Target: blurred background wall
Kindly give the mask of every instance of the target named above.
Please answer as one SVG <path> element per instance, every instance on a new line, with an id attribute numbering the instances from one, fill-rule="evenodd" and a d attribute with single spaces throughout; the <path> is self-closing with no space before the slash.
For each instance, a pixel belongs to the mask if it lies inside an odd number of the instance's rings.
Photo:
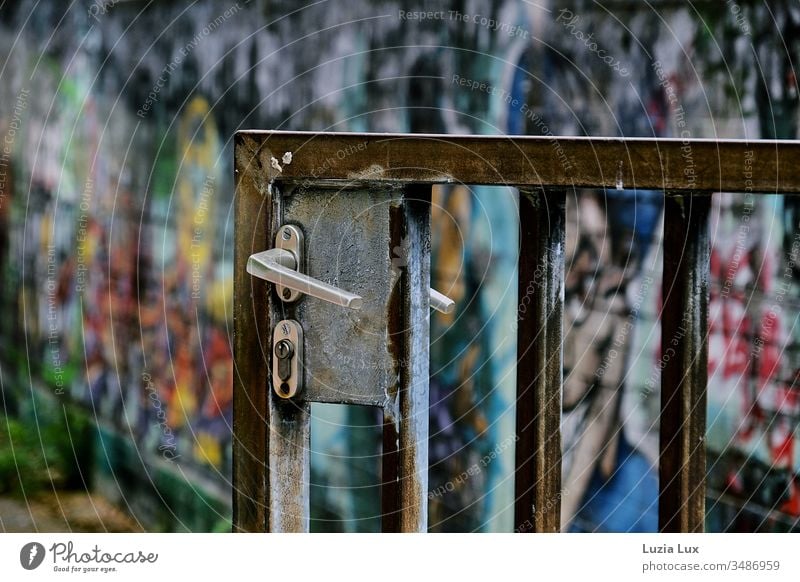
<path id="1" fill-rule="evenodd" d="M 322 1 L 309 5 L 283 0 L 166 2 L 89 0 L 6 4 L 0 8 L 0 255 L 2 306 L 0 368 L 6 429 L 0 439 L 0 494 L 29 499 L 65 491 L 92 491 L 132 517 L 135 527 L 156 530 L 225 530 L 230 529 L 232 213 L 232 133 L 239 129 L 270 129 L 717 138 L 797 138 L 798 87 L 792 64 L 798 53 L 800 11 L 790 2 L 573 1 L 568 3 L 460 0 L 413 6 L 394 1 Z M 623 184 L 615 191 L 581 191 L 569 199 L 564 416 L 564 528 L 580 531 L 651 531 L 657 527 L 657 469 L 661 193 L 630 190 Z M 708 427 L 709 530 L 798 529 L 798 304 L 800 215 L 793 198 L 717 195 L 714 203 Z M 521 304 L 516 292 L 517 214 L 514 191 L 456 186 L 434 191 L 433 285 L 458 301 L 455 315 L 432 317 L 430 526 L 433 531 L 508 531 L 512 528 L 515 326 Z M 312 530 L 378 530 L 379 416 L 369 408 L 314 406 Z"/>

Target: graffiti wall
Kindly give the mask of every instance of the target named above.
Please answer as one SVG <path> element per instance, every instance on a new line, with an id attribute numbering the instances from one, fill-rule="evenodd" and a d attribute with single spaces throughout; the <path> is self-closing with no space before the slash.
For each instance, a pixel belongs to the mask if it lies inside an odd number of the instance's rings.
<path id="1" fill-rule="evenodd" d="M 0 88 L 0 213 L 3 284 L 2 361 L 20 379 L 15 398 L 23 400 L 30 385 L 87 408 L 102 426 L 132 445 L 136 478 L 147 480 L 156 465 L 177 472 L 191 497 L 197 482 L 226 494 L 230 487 L 232 377 L 231 339 L 233 196 L 231 135 L 242 128 L 548 135 L 558 152 L 557 135 L 782 138 L 797 137 L 797 82 L 791 73 L 800 16 L 779 2 L 772 13 L 749 5 L 733 11 L 622 3 L 611 13 L 579 0 L 566 9 L 547 1 L 535 3 L 472 1 L 426 3 L 425 13 L 394 1 L 300 4 L 269 0 L 232 2 L 199 1 L 189 7 L 118 2 L 47 3 L 30 13 L 19 7 L 0 8 L 3 84 Z M 565 530 L 654 530 L 657 519 L 661 193 L 621 188 L 612 192 L 578 191 L 569 197 L 565 328 L 564 481 L 561 502 Z M 709 528 L 787 530 L 800 518 L 796 325 L 800 218 L 794 202 L 751 194 L 714 196 L 709 403 Z M 457 313 L 432 317 L 430 524 L 434 531 L 502 531 L 512 529 L 515 323 L 520 308 L 515 271 L 518 249 L 516 192 L 454 185 L 434 191 L 433 285 L 457 300 Z M 379 422 L 373 410 L 315 406 L 312 498 L 315 529 L 377 529 L 376 466 L 363 459 L 379 451 Z M 742 178 L 754 170 L 743 162 Z"/>

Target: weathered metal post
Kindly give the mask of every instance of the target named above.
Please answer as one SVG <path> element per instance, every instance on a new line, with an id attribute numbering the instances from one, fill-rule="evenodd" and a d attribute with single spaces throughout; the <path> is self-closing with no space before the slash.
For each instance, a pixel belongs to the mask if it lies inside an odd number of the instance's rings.
<path id="1" fill-rule="evenodd" d="M 707 367 L 708 355 L 708 317 L 710 249 L 708 227 L 711 195 L 666 193 L 664 214 L 663 293 L 661 352 L 662 375 L 661 380 L 659 529 L 664 532 L 699 532 L 704 530 L 706 457 L 705 450 Z"/>
<path id="2" fill-rule="evenodd" d="M 515 527 L 517 532 L 556 532 L 560 530 L 561 471 L 561 427 L 563 372 L 563 314 L 565 223 L 565 193 L 564 189 L 546 190 L 532 190 L 520 189 L 520 234 L 517 363 L 515 506 Z"/>

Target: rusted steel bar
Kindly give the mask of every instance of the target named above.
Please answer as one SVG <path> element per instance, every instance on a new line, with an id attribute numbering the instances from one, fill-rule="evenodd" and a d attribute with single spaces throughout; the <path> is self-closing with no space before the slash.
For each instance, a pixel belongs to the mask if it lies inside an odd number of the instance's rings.
<path id="1" fill-rule="evenodd" d="M 706 456 L 705 447 L 707 368 L 708 354 L 708 320 L 710 247 L 708 225 L 711 197 L 669 193 L 665 197 L 664 220 L 661 359 L 662 375 L 661 379 L 659 528 L 663 532 L 700 532 L 704 529 Z"/>
<path id="2" fill-rule="evenodd" d="M 562 408 L 563 360 L 563 313 L 565 222 L 565 190 L 521 190 L 519 200 L 520 223 L 519 296 L 517 319 L 517 369 L 515 503 L 515 531 L 520 532 L 556 532 L 560 530 L 561 471 L 561 441 L 560 424 Z"/>
<path id="3" fill-rule="evenodd" d="M 268 302 L 268 285 L 264 281 L 250 276 L 245 270 L 249 255 L 264 248 L 271 216 L 271 207 L 264 196 L 263 170 L 254 151 L 243 143 L 235 149 L 235 196 L 236 242 L 234 252 L 234 298 L 233 317 L 234 367 L 233 424 L 233 531 L 264 532 L 268 521 L 267 480 L 267 378 L 269 342 L 267 318 Z"/>
<path id="4" fill-rule="evenodd" d="M 430 217 L 431 187 L 426 185 L 406 186 L 402 204 L 392 212 L 390 228 L 391 249 L 404 253 L 398 270 L 400 278 L 389 304 L 389 349 L 393 352 L 398 380 L 397 386 L 389 391 L 389 399 L 384 408 L 384 421 L 382 467 L 382 530 L 390 532 L 427 532 L 428 488 L 429 376 L 430 306 L 429 298 L 430 280 Z"/>
<path id="5" fill-rule="evenodd" d="M 310 422 L 309 406 L 306 402 L 280 401 L 270 387 L 272 341 L 270 329 L 288 314 L 267 282 L 247 274 L 246 266 L 249 255 L 270 248 L 283 219 L 282 198 L 278 189 L 269 185 L 264 168 L 270 161 L 244 135 L 235 145 L 236 208 L 236 236 L 234 294 L 234 341 L 235 373 L 234 396 L 234 531 L 304 532 L 309 530 L 310 438 L 309 428 Z"/>
<path id="6" fill-rule="evenodd" d="M 400 532 L 401 503 L 399 481 L 399 469 L 400 465 L 399 446 L 400 437 L 393 417 L 384 413 L 381 464 L 381 528 L 383 532 L 394 533 Z"/>
<path id="7" fill-rule="evenodd" d="M 800 141 L 760 141 L 561 137 L 547 136 L 473 136 L 402 134 L 312 133 L 302 132 L 249 131 L 240 133 L 248 136 L 270 162 L 266 169 L 269 178 L 297 182 L 314 181 L 317 186 L 329 180 L 346 180 L 355 182 L 452 183 L 580 187 L 657 189 L 692 192 L 747 191 L 758 193 L 800 193 Z M 759 172 L 745 172 L 747 167 L 758 168 Z"/>
<path id="8" fill-rule="evenodd" d="M 268 392 L 267 403 L 269 419 L 267 440 L 268 489 L 267 494 L 269 502 L 268 531 L 279 533 L 304 533 L 310 531 L 310 403 L 304 399 L 282 400 L 272 389 L 272 366 L 268 366 L 268 382 L 264 389 Z M 265 195 L 271 206 L 271 219 L 268 225 L 265 248 L 270 248 L 281 226 L 287 219 L 287 205 L 283 194 L 277 186 L 267 184 Z M 271 331 L 282 320 L 299 318 L 302 302 L 298 304 L 286 304 L 279 299 L 271 285 L 271 291 L 268 295 L 268 317 L 266 329 Z M 271 353 L 273 347 L 270 334 L 265 339 L 266 349 Z M 267 163 L 261 152 L 262 164 Z M 307 377 L 305 369 L 301 374 Z"/>
<path id="9" fill-rule="evenodd" d="M 310 404 L 306 402 L 297 402 L 293 400 L 281 400 L 270 390 L 269 403 L 270 411 L 269 458 L 269 495 L 270 503 L 268 532 L 302 533 L 310 531 Z"/>

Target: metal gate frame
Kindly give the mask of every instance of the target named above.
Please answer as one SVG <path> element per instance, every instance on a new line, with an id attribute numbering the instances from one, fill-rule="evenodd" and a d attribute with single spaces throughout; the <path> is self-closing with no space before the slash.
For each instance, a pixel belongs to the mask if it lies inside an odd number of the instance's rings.
<path id="1" fill-rule="evenodd" d="M 401 187 L 425 201 L 433 184 L 513 186 L 519 189 L 520 250 L 518 291 L 521 297 L 536 282 L 530 308 L 518 323 L 515 496 L 515 532 L 558 532 L 560 527 L 561 457 L 561 416 L 563 341 L 565 202 L 567 189 L 587 188 L 664 190 L 665 194 L 661 341 L 662 359 L 659 480 L 659 529 L 664 532 L 703 532 L 705 512 L 705 444 L 708 343 L 709 243 L 708 220 L 713 193 L 800 194 L 800 142 L 796 141 L 546 137 L 524 137 L 240 131 L 235 136 L 234 386 L 233 511 L 234 531 L 307 531 L 309 526 L 309 405 L 301 400 L 290 407 L 278 402 L 270 387 L 270 285 L 246 273 L 248 257 L 268 247 L 280 216 L 274 188 L 308 185 L 343 189 Z M 418 379 L 409 379 L 399 391 L 406 425 L 386 427 L 384 434 L 382 505 L 384 531 L 426 531 L 427 420 L 414 424 L 428 409 L 409 389 Z M 425 271 L 424 256 L 418 266 Z"/>

